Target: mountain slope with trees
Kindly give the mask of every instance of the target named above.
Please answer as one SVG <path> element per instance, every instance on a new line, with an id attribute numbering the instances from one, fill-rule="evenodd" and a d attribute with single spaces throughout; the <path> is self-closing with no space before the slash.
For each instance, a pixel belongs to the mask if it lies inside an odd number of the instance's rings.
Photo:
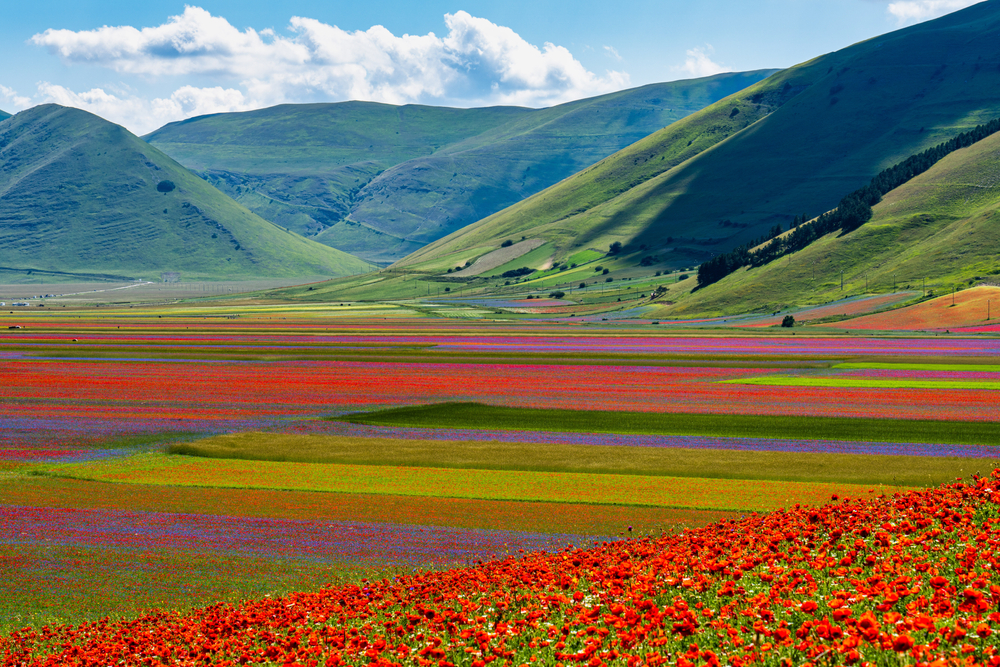
<path id="1" fill-rule="evenodd" d="M 871 209 L 871 219 L 853 230 L 838 230 L 827 233 L 804 248 L 760 266 L 741 268 L 715 283 L 695 291 L 662 310 L 657 315 L 726 315 L 758 310 L 771 312 L 833 301 L 848 297 L 911 289 L 938 295 L 982 283 L 1000 282 L 1000 192 L 1000 133 L 995 133 L 970 146 L 953 151 L 924 172 L 885 194 L 881 201 Z"/>
<path id="2" fill-rule="evenodd" d="M 30 271 L 159 279 L 161 273 L 177 273 L 182 278 L 222 278 L 340 276 L 363 272 L 369 267 L 360 259 L 308 240 L 256 216 L 153 147 L 121 127 L 84 111 L 53 105 L 41 105 L 0 121 L 0 267 L 6 271 Z"/>
<path id="3" fill-rule="evenodd" d="M 412 254 L 400 264 L 431 271 L 453 263 L 444 258 L 482 256 L 508 238 L 544 238 L 555 262 L 561 261 L 585 248 L 606 249 L 613 240 L 624 243 L 623 254 L 638 263 L 644 257 L 656 257 L 656 267 L 693 267 L 805 215 L 811 218 L 836 206 L 842 196 L 860 187 L 885 168 L 1000 115 L 1000 43 L 994 38 L 1000 28 L 1000 3 L 985 2 L 944 17 L 874 38 L 782 71 L 659 132 L 544 191 Z"/>

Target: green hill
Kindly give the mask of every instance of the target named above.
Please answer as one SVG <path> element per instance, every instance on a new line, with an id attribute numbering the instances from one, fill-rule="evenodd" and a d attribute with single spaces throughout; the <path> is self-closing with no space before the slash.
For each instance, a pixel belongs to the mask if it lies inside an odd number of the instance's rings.
<path id="1" fill-rule="evenodd" d="M 887 292 L 909 288 L 922 290 L 926 281 L 929 292 L 945 293 L 987 280 L 993 283 L 1000 272 L 1000 186 L 1000 134 L 995 134 L 969 147 L 952 153 L 925 172 L 887 194 L 873 209 L 873 219 L 852 232 L 829 234 L 800 251 L 757 268 L 742 269 L 712 285 L 692 293 L 658 314 L 731 314 L 753 310 L 777 311 L 791 307 L 823 303 L 861 294 Z M 841 271 L 845 287 L 841 291 Z"/>
<path id="2" fill-rule="evenodd" d="M 206 116 L 165 126 L 144 138 L 261 216 L 327 244 L 376 261 L 392 261 L 541 190 L 645 136 L 767 76 L 771 70 L 652 85 L 538 110 L 509 107 L 454 109 L 409 105 L 400 107 L 366 102 L 280 106 L 251 112 Z"/>
<path id="3" fill-rule="evenodd" d="M 8 113 L 1 110 L 0 111 L 0 121 L 6 120 L 8 118 L 12 115 Z"/>
<path id="4" fill-rule="evenodd" d="M 59 272 L 84 275 L 99 274 L 157 279 L 162 272 L 178 272 L 182 278 L 230 278 L 344 275 L 365 271 L 367 265 L 357 258 L 300 237 L 254 215 L 156 149 L 122 128 L 84 111 L 45 104 L 25 111 L 0 122 L 0 266 L 3 270 Z"/>
<path id="5" fill-rule="evenodd" d="M 947 16 L 866 41 L 782 71 L 668 127 L 552 187 L 412 254 L 399 264 L 434 272 L 496 249 L 505 238 L 543 239 L 550 259 L 561 261 L 587 248 L 606 249 L 613 240 L 625 243 L 624 254 L 633 261 L 655 255 L 658 267 L 689 267 L 762 235 L 778 223 L 786 226 L 798 214 L 814 215 L 834 207 L 842 196 L 862 185 L 883 168 L 1000 114 L 1000 42 L 994 38 L 1000 26 L 1000 2 L 985 2 Z"/>

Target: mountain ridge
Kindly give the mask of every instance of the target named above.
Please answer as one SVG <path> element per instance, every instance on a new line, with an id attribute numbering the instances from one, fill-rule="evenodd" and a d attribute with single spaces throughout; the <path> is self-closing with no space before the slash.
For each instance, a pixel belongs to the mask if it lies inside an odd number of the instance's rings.
<path id="1" fill-rule="evenodd" d="M 767 76 L 774 69 L 745 73 L 729 73 L 701 79 L 650 85 L 543 109 L 500 107 L 467 110 L 411 105 L 399 107 L 360 102 L 325 105 L 289 105 L 239 114 L 217 114 L 167 125 L 145 137 L 236 199 L 266 217 L 317 240 L 382 262 L 394 261 L 432 241 L 515 202 L 727 94 Z M 307 146 L 322 144 L 331 127 L 351 129 L 368 125 L 373 140 L 359 142 L 364 133 L 327 149 L 320 160 Z M 290 148 L 293 137 L 277 123 L 295 118 L 308 143 Z M 368 119 L 360 118 L 360 111 L 375 115 Z"/>
<path id="2" fill-rule="evenodd" d="M 689 268 L 747 241 L 803 213 L 815 215 L 834 206 L 841 196 L 862 185 L 882 168 L 1000 114 L 1000 46 L 991 38 L 1000 27 L 1000 4 L 981 3 L 947 16 L 874 38 L 789 68 L 694 114 L 532 197 L 424 248 L 401 261 L 399 265 L 432 271 L 452 264 L 450 257 L 474 258 L 493 249 L 505 238 L 541 237 L 551 244 L 553 261 L 559 261 L 584 248 L 606 249 L 611 241 L 621 241 L 636 262 L 643 256 L 655 256 L 662 267 Z M 645 163 L 695 147 L 700 140 L 707 146 L 665 170 L 649 169 Z M 741 126 L 733 121 L 748 117 L 753 122 Z"/>
<path id="3" fill-rule="evenodd" d="M 345 275 L 366 271 L 367 265 L 357 258 L 299 237 L 254 215 L 127 130 L 87 112 L 51 104 L 37 106 L 0 122 L 0 265 L 14 271 L 145 276 L 167 273 L 190 278 L 225 278 Z"/>

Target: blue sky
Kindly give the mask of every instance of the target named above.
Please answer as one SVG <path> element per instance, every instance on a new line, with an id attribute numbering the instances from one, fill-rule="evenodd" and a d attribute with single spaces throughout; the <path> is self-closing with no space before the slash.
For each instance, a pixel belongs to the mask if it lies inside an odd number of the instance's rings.
<path id="1" fill-rule="evenodd" d="M 143 134 L 171 121 L 205 113 L 251 109 L 282 103 L 365 99 L 388 102 L 470 106 L 510 104 L 539 107 L 644 84 L 733 71 L 786 67 L 867 38 L 969 6 L 979 0 L 622 0 L 614 1 L 462 0 L 335 2 L 315 0 L 205 0 L 137 2 L 133 0 L 31 0 L 7 5 L 0 28 L 0 109 L 13 112 L 47 101 L 80 106 Z"/>

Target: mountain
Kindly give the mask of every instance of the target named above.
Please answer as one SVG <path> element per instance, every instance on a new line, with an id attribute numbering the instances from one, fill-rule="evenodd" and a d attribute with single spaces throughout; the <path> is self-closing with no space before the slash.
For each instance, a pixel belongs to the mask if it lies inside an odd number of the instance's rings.
<path id="1" fill-rule="evenodd" d="M 655 267 L 687 268 L 761 236 L 778 223 L 786 226 L 799 214 L 815 215 L 834 207 L 842 196 L 862 185 L 882 169 L 1000 114 L 1000 42 L 994 38 L 1000 28 L 1000 2 L 984 2 L 953 14 L 866 41 L 782 71 L 668 127 L 552 187 L 412 254 L 399 264 L 434 272 L 494 251 L 504 240 L 523 238 L 545 243 L 535 263 L 560 262 L 589 247 L 605 251 L 614 240 L 624 243 L 623 254 L 637 264 L 642 257 L 656 257 Z"/>
<path id="2" fill-rule="evenodd" d="M 357 258 L 303 238 L 256 216 L 156 149 L 119 126 L 84 111 L 45 104 L 20 113 L 0 122 L 0 266 L 5 270 L 34 271 L 89 275 L 98 274 L 158 279 L 160 273 L 180 273 L 182 278 L 245 278 L 254 277 L 335 276 L 364 272 L 368 266 Z"/>
<path id="3" fill-rule="evenodd" d="M 261 216 L 327 244 L 375 261 L 390 262 L 541 190 L 665 126 L 766 77 L 771 71 L 723 74 L 695 80 L 656 84 L 538 110 L 510 107 L 455 109 L 412 105 L 400 106 L 362 102 L 281 106 L 250 112 L 211 115 L 171 124 L 146 136 L 147 140 Z"/>
<path id="4" fill-rule="evenodd" d="M 732 314 L 755 309 L 771 311 L 827 302 L 857 295 L 911 289 L 939 294 L 985 282 L 996 282 L 1000 273 L 1000 165 L 1000 132 L 945 157 L 927 171 L 888 193 L 873 209 L 873 218 L 851 233 L 832 232 L 796 253 L 757 268 L 741 269 L 714 284 L 697 291 L 657 314 Z"/>
<path id="5" fill-rule="evenodd" d="M 0 111 L 0 121 L 6 120 L 8 118 L 12 115 L 8 113 L 1 110 Z"/>

